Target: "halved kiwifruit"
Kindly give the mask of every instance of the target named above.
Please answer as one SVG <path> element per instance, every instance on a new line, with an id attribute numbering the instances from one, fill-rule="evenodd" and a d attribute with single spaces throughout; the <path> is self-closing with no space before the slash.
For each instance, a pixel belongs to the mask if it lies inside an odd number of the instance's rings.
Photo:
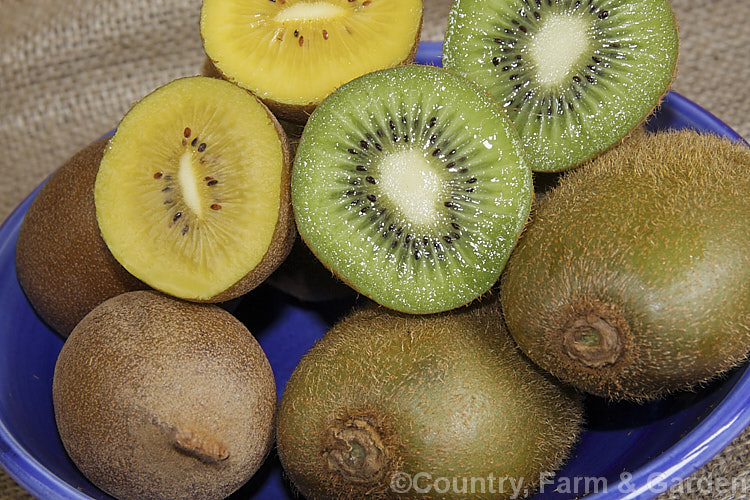
<path id="1" fill-rule="evenodd" d="M 303 122 L 318 103 L 340 85 L 368 72 L 395 66 L 412 60 L 418 44 L 422 19 L 423 0 L 203 0 L 200 26 L 204 49 L 219 75 L 257 94 L 279 117 Z"/>
<path id="2" fill-rule="evenodd" d="M 96 217 L 103 237 L 113 255 L 128 271 L 154 288 L 174 296 L 190 300 L 220 302 L 242 295 L 264 280 L 287 256 L 295 236 L 289 193 L 290 160 L 286 137 L 278 122 L 263 104 L 247 91 L 226 81 L 205 77 L 190 77 L 176 80 L 158 89 L 133 106 L 121 122 L 102 159 L 95 186 Z"/>
<path id="3" fill-rule="evenodd" d="M 488 290 L 497 279 L 529 213 L 532 195 L 531 172 L 525 160 L 517 134 L 500 106 L 465 78 L 436 67 L 410 65 L 373 72 L 346 84 L 326 99 L 310 117 L 298 147 L 292 179 L 293 202 L 299 233 L 315 255 L 340 278 L 361 293 L 390 308 L 413 313 L 431 313 L 464 305 Z"/>
<path id="4" fill-rule="evenodd" d="M 678 49 L 678 37 L 674 14 L 667 0 L 457 0 L 451 11 L 444 46 L 444 66 L 483 85 L 505 108 L 520 131 L 533 171 L 561 171 L 577 165 L 615 144 L 644 120 L 659 103 L 672 81 L 675 71 Z"/>

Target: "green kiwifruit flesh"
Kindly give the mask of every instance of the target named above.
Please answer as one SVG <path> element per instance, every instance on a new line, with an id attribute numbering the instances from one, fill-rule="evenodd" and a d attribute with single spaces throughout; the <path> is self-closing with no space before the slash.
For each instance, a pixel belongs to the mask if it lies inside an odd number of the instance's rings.
<path id="1" fill-rule="evenodd" d="M 658 104 L 670 85 L 675 72 L 678 49 L 678 35 L 674 15 L 667 0 L 457 0 L 451 10 L 445 37 L 443 63 L 446 68 L 462 74 L 484 86 L 505 107 L 518 129 L 527 150 L 532 169 L 536 171 L 561 171 L 577 165 L 614 145 L 647 117 Z"/>
<path id="2" fill-rule="evenodd" d="M 423 0 L 287 0 L 283 1 L 253 0 L 203 0 L 201 12 L 200 29 L 204 49 L 210 60 L 203 68 L 211 74 L 216 73 L 256 94 L 281 118 L 304 123 L 312 110 L 332 91 L 344 83 L 369 72 L 411 62 L 415 54 L 421 29 Z"/>
<path id="3" fill-rule="evenodd" d="M 19 283 L 30 303 L 41 318 L 63 337 L 67 337 L 78 322 L 96 306 L 107 299 L 125 292 L 148 287 L 125 270 L 111 254 L 101 237 L 96 219 L 93 190 L 96 176 L 107 139 L 102 138 L 76 153 L 50 176 L 29 207 L 19 230 L 15 256 L 16 268 Z"/>
<path id="4" fill-rule="evenodd" d="M 280 265 L 289 253 L 296 234 L 290 200 L 290 154 L 287 138 L 279 123 L 262 103 L 248 92 L 226 81 L 207 77 L 186 77 L 166 84 L 136 103 L 121 121 L 103 156 L 95 185 L 96 214 L 103 238 L 114 256 L 127 270 L 154 288 L 185 300 L 223 302 L 242 295 L 259 284 Z"/>
<path id="5" fill-rule="evenodd" d="M 468 80 L 437 67 L 410 65 L 371 73 L 342 86 L 316 109 L 306 126 L 297 151 L 292 178 L 292 197 L 299 234 L 319 260 L 355 290 L 383 305 L 403 312 L 426 313 L 448 310 L 466 304 L 487 291 L 495 283 L 529 213 L 532 196 L 531 175 L 516 132 L 498 104 Z"/>
<path id="6" fill-rule="evenodd" d="M 77 325 L 62 348 L 55 367 L 52 392 L 56 423 L 66 451 L 82 473 L 98 487 L 119 499 L 157 499 L 170 498 L 223 499 L 251 478 L 263 462 L 273 444 L 277 398 L 273 373 L 264 352 L 246 327 L 227 312 L 215 305 L 184 302 L 153 291 L 136 291 L 117 296 L 98 306 Z"/>
<path id="7" fill-rule="evenodd" d="M 281 399 L 277 428 L 277 447 L 283 468 L 302 495 L 310 499 L 427 498 L 415 488 L 402 494 L 392 488 L 400 475 L 429 474 L 429 478 L 475 478 L 504 477 L 517 483 L 521 477 L 530 490 L 543 472 L 555 471 L 570 453 L 579 433 L 582 417 L 581 402 L 577 397 L 522 356 L 505 330 L 497 302 L 489 300 L 480 305 L 434 315 L 406 315 L 381 308 L 358 310 L 334 326 L 302 359 L 289 380 Z M 498 484 L 472 493 L 471 498 L 512 498 L 508 481 L 501 492 Z"/>
<path id="8" fill-rule="evenodd" d="M 538 206 L 509 261 L 501 281 L 503 305 L 509 331 L 530 358 L 552 374 L 586 392 L 615 399 L 645 400 L 700 384 L 744 361 L 750 347 L 750 197 L 750 150 L 745 145 L 691 131 L 652 133 L 622 144 L 565 176 Z"/>

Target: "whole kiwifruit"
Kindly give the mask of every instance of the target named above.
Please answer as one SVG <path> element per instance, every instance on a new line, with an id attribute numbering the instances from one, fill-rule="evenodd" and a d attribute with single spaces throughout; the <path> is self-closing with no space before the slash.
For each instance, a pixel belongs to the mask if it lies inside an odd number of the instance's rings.
<path id="1" fill-rule="evenodd" d="M 750 198 L 750 149 L 746 145 L 693 131 L 651 133 L 622 144 L 566 176 L 541 200 L 509 261 L 501 281 L 503 307 L 509 331 L 526 354 L 541 367 L 583 391 L 616 399 L 644 400 L 701 384 L 743 361 L 750 349 Z"/>
<path id="2" fill-rule="evenodd" d="M 75 328 L 62 348 L 55 367 L 52 393 L 56 423 L 65 449 L 80 471 L 99 488 L 120 499 L 162 499 L 169 498 L 222 499 L 248 481 L 261 465 L 272 446 L 277 397 L 272 371 L 264 352 L 245 326 L 216 305 L 183 302 L 153 291 L 135 291 L 109 299 L 89 313 Z"/>
<path id="3" fill-rule="evenodd" d="M 486 481 L 482 489 L 473 481 L 469 498 L 512 498 L 508 481 L 501 492 L 498 483 L 488 486 L 492 476 L 526 481 L 527 491 L 532 491 L 541 473 L 558 469 L 577 440 L 583 412 L 578 399 L 521 355 L 504 329 L 496 301 L 487 303 L 436 315 L 409 316 L 378 307 L 360 309 L 334 326 L 302 359 L 289 380 L 281 400 L 277 429 L 277 447 L 283 468 L 299 492 L 309 499 L 414 498 L 434 498 L 447 481 L 475 478 Z"/>
<path id="4" fill-rule="evenodd" d="M 125 292 L 148 287 L 125 270 L 113 257 L 101 237 L 96 219 L 93 189 L 100 161 L 108 139 L 102 138 L 76 153 L 50 176 L 30 205 L 19 230 L 15 258 L 19 283 L 30 303 L 41 318 L 65 338 L 79 321 L 96 306 L 105 300 Z"/>

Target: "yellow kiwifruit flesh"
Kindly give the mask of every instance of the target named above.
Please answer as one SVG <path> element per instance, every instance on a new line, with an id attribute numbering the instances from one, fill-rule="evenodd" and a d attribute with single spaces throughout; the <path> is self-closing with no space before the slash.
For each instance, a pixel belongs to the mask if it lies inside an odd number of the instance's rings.
<path id="1" fill-rule="evenodd" d="M 406 62 L 412 58 L 419 40 L 422 18 L 422 0 L 336 0 L 314 1 L 292 0 L 281 1 L 257 0 L 204 0 L 201 14 L 201 32 L 204 49 L 216 68 L 225 78 L 251 90 L 274 109 L 280 106 L 283 114 L 294 114 L 288 107 L 308 106 L 308 111 L 340 85 L 360 75 Z"/>
<path id="2" fill-rule="evenodd" d="M 262 103 L 244 89 L 223 80 L 204 77 L 190 77 L 176 80 L 158 89 L 137 103 L 122 120 L 103 157 L 95 188 L 97 217 L 103 238 L 117 260 L 132 273 L 153 287 L 171 295 L 190 300 L 218 302 L 240 296 L 268 276 L 286 257 L 294 237 L 294 227 L 289 204 L 289 155 L 286 137 L 277 121 Z"/>

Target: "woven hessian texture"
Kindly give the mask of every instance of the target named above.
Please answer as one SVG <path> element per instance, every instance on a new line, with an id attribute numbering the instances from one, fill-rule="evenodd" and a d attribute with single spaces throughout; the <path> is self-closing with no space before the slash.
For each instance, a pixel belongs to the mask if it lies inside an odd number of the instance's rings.
<path id="1" fill-rule="evenodd" d="M 179 77 L 198 74 L 204 58 L 198 28 L 200 0 L 0 0 L 0 167 L 0 220 L 4 220 L 16 205 L 51 172 L 77 150 L 114 128 L 131 104 L 159 86 Z M 681 49 L 674 89 L 719 117 L 748 139 L 750 134 L 750 0 L 672 0 L 680 28 Z M 687 482 L 660 497 L 672 499 L 739 498 L 748 496 L 750 435 L 746 432 Z M 427 0 L 422 40 L 441 40 L 444 32 L 451 0 Z M 0 471 L 0 498 L 30 498 L 9 476 Z M 718 478 L 733 480 L 746 487 L 719 496 L 710 485 Z"/>

